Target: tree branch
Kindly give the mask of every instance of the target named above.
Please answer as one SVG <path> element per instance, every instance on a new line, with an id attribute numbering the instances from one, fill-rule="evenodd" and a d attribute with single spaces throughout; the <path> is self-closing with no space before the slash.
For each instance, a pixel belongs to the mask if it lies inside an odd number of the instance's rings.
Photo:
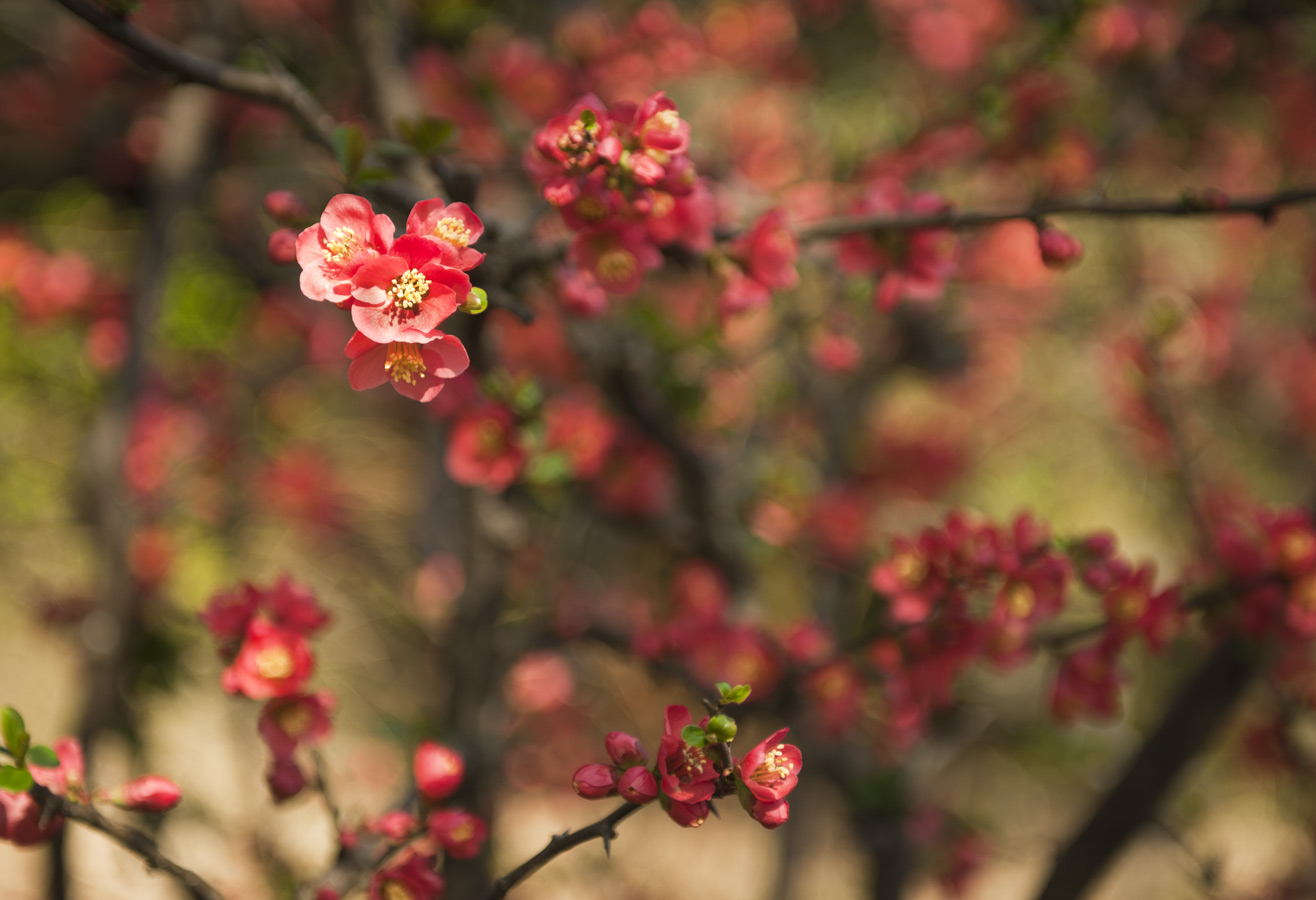
<path id="1" fill-rule="evenodd" d="M 280 107 L 289 112 L 318 143 L 332 152 L 335 121 L 298 80 L 267 56 L 268 73 L 259 73 L 221 63 L 182 48 L 134 26 L 128 20 L 111 15 L 87 0 L 55 0 L 108 37 L 133 51 L 153 65 L 171 72 L 188 81 L 202 84 L 240 96 Z"/>
<path id="2" fill-rule="evenodd" d="M 224 900 L 223 895 L 199 875 L 175 862 L 161 852 L 153 838 L 136 829 L 111 821 L 91 805 L 77 803 L 55 794 L 44 786 L 34 785 L 29 792 L 45 810 L 53 807 L 64 818 L 79 822 L 105 835 L 144 861 L 149 868 L 165 872 L 179 882 L 198 900 Z"/>
<path id="3" fill-rule="evenodd" d="M 596 838 L 602 840 L 606 853 L 610 847 L 610 842 L 617 837 L 615 825 L 643 807 L 627 802 L 604 818 L 574 832 L 568 831 L 552 837 L 545 848 L 522 864 L 496 881 L 487 895 L 485 900 L 502 900 L 511 889 L 537 871 L 553 859 L 571 849 Z"/>
<path id="4" fill-rule="evenodd" d="M 1059 200 L 1042 202 L 1026 208 L 998 212 L 945 210 L 941 212 L 918 215 L 900 215 L 880 214 L 836 217 L 801 224 L 794 227 L 795 236 L 802 241 L 836 238 L 855 233 L 901 231 L 938 227 L 958 229 L 978 227 L 1011 220 L 1036 220 L 1054 215 L 1080 215 L 1106 217 L 1188 217 L 1253 215 L 1268 223 L 1282 207 L 1316 202 L 1316 186 L 1302 186 L 1259 196 L 1230 198 L 1224 195 L 1185 195 L 1171 202 L 1141 199 L 1120 201 L 1098 200 Z"/>

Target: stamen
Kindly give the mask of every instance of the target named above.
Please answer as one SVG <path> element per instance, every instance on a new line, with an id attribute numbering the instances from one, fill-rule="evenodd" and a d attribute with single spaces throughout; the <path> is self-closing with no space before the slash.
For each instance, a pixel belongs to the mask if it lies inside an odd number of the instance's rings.
<path id="1" fill-rule="evenodd" d="M 339 227 L 334 230 L 331 239 L 326 241 L 324 247 L 325 261 L 333 263 L 343 263 L 350 259 L 360 248 L 360 241 L 355 233 L 344 227 Z"/>
<path id="2" fill-rule="evenodd" d="M 291 654 L 284 646 L 267 647 L 258 653 L 256 660 L 256 669 L 261 678 L 273 680 L 285 679 L 294 672 L 294 664 Z"/>
<path id="3" fill-rule="evenodd" d="M 415 385 L 417 379 L 425 377 L 426 366 L 421 355 L 420 345 L 406 342 L 393 342 L 389 344 L 384 368 L 394 382 L 399 381 Z"/>
<path id="4" fill-rule="evenodd" d="M 615 283 L 627 281 L 632 277 L 636 269 L 636 260 L 634 255 L 625 249 L 614 249 L 603 254 L 598 261 L 597 268 L 598 277 L 604 282 Z"/>
<path id="5" fill-rule="evenodd" d="M 445 217 L 438 222 L 433 231 L 434 235 L 460 249 L 466 248 L 470 244 L 471 231 L 461 220 L 454 217 Z"/>
<path id="6" fill-rule="evenodd" d="M 409 310 L 421 304 L 428 294 L 431 282 L 416 269 L 409 269 L 393 281 L 387 294 L 392 301 L 393 306 L 398 309 Z"/>

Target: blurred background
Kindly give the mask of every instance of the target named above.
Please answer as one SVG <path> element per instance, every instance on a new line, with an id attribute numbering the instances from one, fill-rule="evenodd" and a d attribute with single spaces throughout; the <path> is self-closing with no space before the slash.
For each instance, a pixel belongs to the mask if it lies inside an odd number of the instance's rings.
<path id="1" fill-rule="evenodd" d="M 1049 713 L 1056 660 L 1043 654 L 1007 671 L 975 664 L 909 743 L 894 741 L 892 703 L 869 673 L 843 678 L 841 722 L 828 719 L 828 687 L 801 676 L 852 656 L 872 597 L 867 571 L 892 543 L 962 508 L 1001 523 L 1026 510 L 1062 537 L 1110 530 L 1130 560 L 1154 564 L 1158 586 L 1211 571 L 1202 518 L 1312 501 L 1316 366 L 1310 214 L 1298 207 L 1261 218 L 1053 218 L 1086 247 L 1082 263 L 1064 273 L 1043 264 L 1032 222 L 886 239 L 893 267 L 932 240 L 942 283 L 884 313 L 873 309 L 876 275 L 840 265 L 835 241 L 801 245 L 801 284 L 758 311 L 721 318 L 709 265 L 684 253 L 591 321 L 564 309 L 552 265 L 484 269 L 494 308 L 453 326 L 472 353 L 471 373 L 424 407 L 385 389 L 355 393 L 346 382 L 348 317 L 299 293 L 296 268 L 270 262 L 268 191 L 297 192 L 314 220 L 335 193 L 364 193 L 401 228 L 418 189 L 383 172 L 353 180 L 285 111 L 179 81 L 139 61 L 50 0 L 10 0 L 0 15 L 0 703 L 20 709 L 37 741 L 81 735 L 94 787 L 152 770 L 179 782 L 185 803 L 152 827 L 165 850 L 232 898 L 281 898 L 334 862 L 335 826 L 314 792 L 273 805 L 254 703 L 220 692 L 221 660 L 196 615 L 216 592 L 287 575 L 313 590 L 334 621 L 316 641 L 317 685 L 338 698 L 323 769 L 347 828 L 404 802 L 415 741 L 432 736 L 463 750 L 472 769 L 462 802 L 494 820 L 490 854 L 450 877 L 450 896 L 467 896 L 562 832 L 608 812 L 570 792 L 571 772 L 603 757 L 603 735 L 626 730 L 656 749 L 666 703 L 697 704 L 721 678 L 756 686 L 739 728 L 746 746 L 787 724 L 806 751 L 790 824 L 768 833 L 724 801 L 724 818 L 684 831 L 651 809 L 624 823 L 609 862 L 596 844 L 572 852 L 516 890 L 524 898 L 716 893 L 730 900 L 881 896 L 1031 897 L 1057 848 L 1153 726 L 1208 642 L 1193 627 L 1164 654 L 1129 653 L 1116 717 L 1062 726 Z M 341 122 L 361 126 L 375 168 L 431 155 L 450 176 L 441 196 L 471 203 L 505 256 L 568 234 L 521 165 L 532 132 L 588 91 L 611 103 L 666 91 L 691 125 L 692 156 L 728 229 L 778 206 L 797 224 L 860 209 L 867 189 L 893 183 L 968 210 L 1013 210 L 1047 198 L 1147 198 L 1210 205 L 1316 179 L 1316 14 L 1300 3 L 877 0 L 605 3 L 450 0 L 146 0 L 112 4 L 145 32 L 248 70 L 285 67 Z M 1312 866 L 1311 777 L 1266 739 L 1283 717 L 1290 748 L 1316 741 L 1308 715 L 1259 683 L 1095 896 L 1286 896 Z M 71 827 L 59 849 L 0 848 L 5 896 L 172 897 L 182 892 L 97 834 Z M 500 404 L 515 422 L 498 440 L 517 469 L 511 484 L 458 485 L 448 473 L 450 439 L 477 396 Z M 729 610 L 716 628 L 676 654 L 662 628 L 709 605 Z M 397 148 L 402 122 L 434 124 L 424 152 Z M 1076 594 L 1062 621 L 1080 627 L 1100 613 L 1099 600 Z M 810 766 L 812 747 L 855 764 Z"/>

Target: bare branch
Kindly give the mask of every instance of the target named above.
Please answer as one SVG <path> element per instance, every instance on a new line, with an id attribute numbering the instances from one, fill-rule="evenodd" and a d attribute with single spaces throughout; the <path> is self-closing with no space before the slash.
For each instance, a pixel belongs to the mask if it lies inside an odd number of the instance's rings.
<path id="1" fill-rule="evenodd" d="M 485 900 L 502 900 L 511 889 L 537 871 L 553 859 L 571 849 L 594 839 L 599 839 L 604 842 L 605 852 L 616 835 L 615 825 L 643 807 L 627 802 L 604 818 L 574 832 L 567 831 L 551 838 L 547 846 L 536 855 L 496 881 Z"/>

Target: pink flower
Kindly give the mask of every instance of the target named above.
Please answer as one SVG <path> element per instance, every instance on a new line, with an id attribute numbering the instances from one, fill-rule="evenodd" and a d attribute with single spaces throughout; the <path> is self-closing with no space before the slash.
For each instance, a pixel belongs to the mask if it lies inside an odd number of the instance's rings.
<path id="1" fill-rule="evenodd" d="M 398 900 L 402 898 L 409 900 L 438 900 L 443 896 L 446 886 L 444 879 L 434 871 L 436 861 L 433 856 L 414 854 L 377 872 L 372 879 L 369 892 L 369 900 Z"/>
<path id="2" fill-rule="evenodd" d="M 590 272 L 606 292 L 615 296 L 626 296 L 634 293 L 639 287 L 644 273 L 661 265 L 663 256 L 650 241 L 643 227 L 629 222 L 582 231 L 573 238 L 568 253 L 568 260 Z"/>
<path id="3" fill-rule="evenodd" d="M 763 801 L 777 801 L 782 799 L 795 788 L 802 763 L 801 753 L 797 747 L 779 742 L 789 729 L 781 729 L 755 746 L 743 756 L 737 765 L 737 774 L 754 798 Z"/>
<path id="4" fill-rule="evenodd" d="M 445 253 L 451 261 L 451 247 L 447 243 L 405 233 L 394 242 L 388 252 L 362 264 L 352 277 L 352 319 L 358 330 L 375 342 L 409 341 L 413 332 L 429 333 L 457 310 L 471 292 L 471 284 L 465 273 L 445 263 Z"/>
<path id="5" fill-rule="evenodd" d="M 296 224 L 309 218 L 310 212 L 305 203 L 299 196 L 290 190 L 282 189 L 268 192 L 263 199 L 262 204 L 266 212 L 273 218 L 281 224 Z"/>
<path id="6" fill-rule="evenodd" d="M 330 733 L 332 726 L 329 716 L 335 704 L 333 696 L 327 690 L 312 694 L 297 694 L 274 698 L 268 701 L 262 710 L 258 723 L 258 731 L 276 758 L 290 756 L 299 746 L 319 744 Z"/>
<path id="7" fill-rule="evenodd" d="M 30 794 L 0 791 L 0 838 L 21 847 L 32 846 L 46 842 L 55 836 L 62 827 L 63 818 L 57 815 L 52 816 L 43 823 L 42 808 Z"/>
<path id="8" fill-rule="evenodd" d="M 417 819 L 405 810 L 397 809 L 386 813 L 376 818 L 367 820 L 365 824 L 366 830 L 384 837 L 396 844 L 403 842 L 417 829 Z"/>
<path id="9" fill-rule="evenodd" d="M 774 829 L 785 823 L 789 815 L 789 803 L 785 800 L 766 801 L 755 799 L 746 807 L 752 818 L 769 830 Z"/>
<path id="10" fill-rule="evenodd" d="M 764 285 L 749 276 L 738 266 L 729 263 L 722 271 L 724 279 L 724 287 L 718 298 L 718 311 L 724 317 L 767 306 L 771 299 L 771 293 Z"/>
<path id="11" fill-rule="evenodd" d="M 397 393 L 423 403 L 431 402 L 444 388 L 448 380 L 455 378 L 469 367 L 469 358 L 464 347 L 456 337 L 438 332 L 423 333 L 408 330 L 401 333 L 399 339 L 384 343 L 376 342 L 362 332 L 356 332 L 348 342 L 345 353 L 352 361 L 349 371 L 349 382 L 356 391 L 368 390 L 389 381 Z"/>
<path id="12" fill-rule="evenodd" d="M 270 261 L 277 265 L 289 265 L 297 261 L 297 244 L 298 236 L 296 230 L 289 228 L 280 228 L 271 233 L 267 245 L 267 255 Z"/>
<path id="13" fill-rule="evenodd" d="M 614 765 L 625 770 L 634 766 L 642 766 L 647 765 L 648 759 L 646 750 L 639 739 L 631 735 L 620 732 L 610 732 L 605 738 L 605 748 Z"/>
<path id="14" fill-rule="evenodd" d="M 532 155 L 527 157 L 527 164 L 537 177 L 548 178 L 559 172 L 580 173 L 592 167 L 599 158 L 601 148 L 610 157 L 619 152 L 620 144 L 614 148 L 608 138 L 611 133 L 611 121 L 601 100 L 591 93 L 579 99 L 568 113 L 553 118 L 533 136 Z M 554 202 L 546 186 L 545 197 Z"/>
<path id="15" fill-rule="evenodd" d="M 488 405 L 461 415 L 453 425 L 445 456 L 445 466 L 450 477 L 459 484 L 481 487 L 493 493 L 501 492 L 517 478 L 525 464 L 525 452 L 521 447 L 514 418 L 510 410 L 500 405 Z"/>
<path id="16" fill-rule="evenodd" d="M 245 582 L 234 590 L 215 594 L 206 607 L 198 616 L 219 644 L 222 652 L 228 648 L 235 649 L 245 635 L 248 625 L 255 616 L 260 606 L 262 595 L 253 585 Z"/>
<path id="17" fill-rule="evenodd" d="M 260 700 L 296 694 L 314 669 L 314 659 L 301 634 L 295 631 L 278 627 L 260 618 L 255 618 L 248 626 L 245 640 L 232 664 L 224 670 L 221 681 L 222 688 L 229 693 L 241 693 L 252 699 Z"/>
<path id="18" fill-rule="evenodd" d="M 437 810 L 429 816 L 427 824 L 430 837 L 442 846 L 449 857 L 457 859 L 469 859 L 477 856 L 488 836 L 488 828 L 483 819 L 468 812 L 457 810 Z"/>
<path id="19" fill-rule="evenodd" d="M 353 289 L 352 278 L 364 264 L 388 252 L 393 241 L 394 225 L 387 216 L 374 214 L 369 201 L 356 195 L 340 194 L 330 200 L 318 224 L 305 229 L 297 239 L 296 256 L 302 270 L 300 285 L 304 295 L 313 300 L 326 300 L 340 305 L 350 300 Z"/>
<path id="20" fill-rule="evenodd" d="M 665 165 L 667 155 L 684 153 L 688 150 L 690 137 L 690 125 L 678 115 L 675 102 L 666 97 L 665 92 L 658 92 L 645 100 L 636 111 L 632 127 L 641 147 L 648 151 L 657 151 L 655 158 Z"/>
<path id="21" fill-rule="evenodd" d="M 550 398 L 544 405 L 545 449 L 561 451 L 567 458 L 575 478 L 589 481 L 601 471 L 619 433 L 618 425 L 589 398 L 578 395 L 560 395 Z"/>
<path id="22" fill-rule="evenodd" d="M 483 233 L 483 223 L 465 203 L 444 204 L 440 199 L 431 199 L 416 204 L 408 217 L 406 234 L 420 235 L 445 245 L 453 251 L 452 260 L 445 263 L 465 272 L 479 265 L 485 255 L 469 246 L 476 243 Z"/>
<path id="23" fill-rule="evenodd" d="M 556 277 L 559 299 L 566 310 L 583 318 L 593 318 L 601 315 L 608 310 L 609 303 L 608 296 L 590 271 L 581 269 L 573 265 L 564 265 L 557 269 Z"/>
<path id="24" fill-rule="evenodd" d="M 688 803 L 669 799 L 664 804 L 665 809 L 671 819 L 682 827 L 700 827 L 706 820 L 710 812 L 710 804 L 706 801 L 692 802 Z"/>
<path id="25" fill-rule="evenodd" d="M 441 801 L 456 791 L 464 778 L 464 762 L 461 756 L 451 748 L 433 741 L 424 741 L 416 749 L 413 760 L 413 770 L 418 790 L 428 799 L 435 802 Z"/>
<path id="26" fill-rule="evenodd" d="M 796 268 L 796 260 L 798 256 L 798 242 L 787 226 L 785 214 L 782 209 L 773 209 L 766 213 L 736 242 L 734 251 L 743 261 L 748 275 L 764 287 L 770 289 L 790 288 L 798 284 L 799 278 Z"/>
<path id="27" fill-rule="evenodd" d="M 682 728 L 691 724 L 691 715 L 687 707 L 675 705 L 667 707 L 665 718 L 665 732 L 658 749 L 658 770 L 661 777 L 661 790 L 672 800 L 684 804 L 694 804 L 709 800 L 713 795 L 718 774 L 715 763 L 707 757 L 702 749 L 691 747 L 681 737 Z"/>
<path id="28" fill-rule="evenodd" d="M 281 576 L 274 586 L 263 594 L 262 602 L 276 624 L 307 636 L 319 630 L 327 624 L 330 617 L 319 605 L 310 588 L 293 581 L 286 574 Z"/>

